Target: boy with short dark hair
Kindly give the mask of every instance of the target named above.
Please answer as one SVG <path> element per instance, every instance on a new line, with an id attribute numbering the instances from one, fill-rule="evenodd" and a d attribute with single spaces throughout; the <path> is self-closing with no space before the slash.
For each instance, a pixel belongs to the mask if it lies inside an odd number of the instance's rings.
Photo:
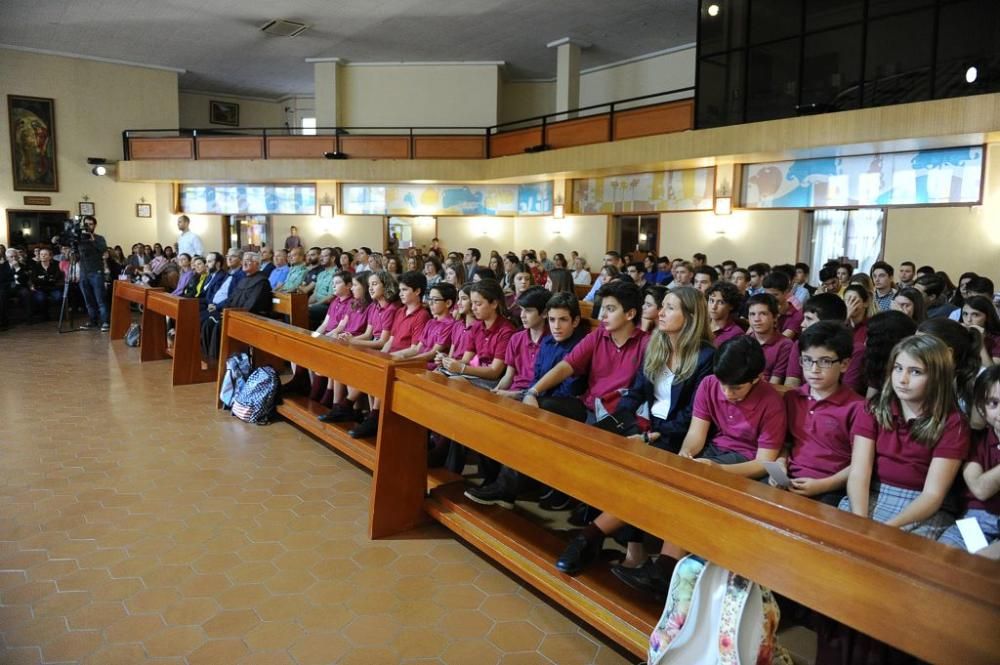
<path id="1" fill-rule="evenodd" d="M 786 273 L 775 270 L 764 277 L 762 284 L 764 291 L 774 297 L 778 306 L 778 312 L 776 325 L 779 332 L 790 339 L 794 340 L 801 333 L 803 316 L 801 311 L 790 302 L 791 288 L 791 281 Z"/>
<path id="2" fill-rule="evenodd" d="M 520 319 L 523 329 L 515 333 L 511 338 L 507 348 L 505 360 L 507 367 L 504 375 L 492 391 L 502 396 L 521 399 L 524 391 L 534 382 L 535 360 L 540 349 L 542 338 L 547 334 L 545 312 L 546 306 L 551 294 L 543 287 L 534 285 L 519 295 L 517 299 L 520 311 Z"/>
<path id="3" fill-rule="evenodd" d="M 778 304 L 775 298 L 766 292 L 749 297 L 748 302 L 748 318 L 750 325 L 750 335 L 761 345 L 766 360 L 763 372 L 765 380 L 777 384 L 783 383 L 786 375 L 790 351 L 793 344 L 792 340 L 782 335 L 777 329 Z"/>
<path id="4" fill-rule="evenodd" d="M 439 353 L 447 353 L 450 348 L 455 325 L 459 322 L 451 316 L 451 311 L 457 298 L 457 290 L 452 284 L 445 282 L 440 282 L 430 289 L 430 294 L 427 300 L 432 318 L 428 320 L 420 337 L 408 348 L 402 349 L 393 353 L 393 357 L 397 359 L 413 358 L 427 360 L 427 368 L 432 371 L 435 367 L 434 358 Z"/>

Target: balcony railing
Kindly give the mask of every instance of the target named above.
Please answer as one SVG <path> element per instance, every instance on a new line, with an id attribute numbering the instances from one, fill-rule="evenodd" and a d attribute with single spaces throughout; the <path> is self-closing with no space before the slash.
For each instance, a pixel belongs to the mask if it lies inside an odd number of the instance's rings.
<path id="1" fill-rule="evenodd" d="M 483 159 L 683 131 L 694 127 L 693 86 L 547 114 L 486 127 L 318 127 L 308 133 L 300 128 L 278 127 L 125 130 L 122 135 L 124 160 L 172 159 L 193 160 L 222 159 L 307 159 L 311 158 L 416 159 Z"/>

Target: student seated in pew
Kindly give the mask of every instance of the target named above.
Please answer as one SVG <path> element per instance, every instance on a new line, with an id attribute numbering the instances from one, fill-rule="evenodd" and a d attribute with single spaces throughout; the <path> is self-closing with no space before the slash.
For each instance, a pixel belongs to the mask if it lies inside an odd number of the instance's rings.
<path id="1" fill-rule="evenodd" d="M 750 327 L 748 335 L 761 345 L 766 361 L 763 372 L 764 380 L 777 384 L 782 384 L 788 371 L 789 357 L 793 343 L 791 339 L 782 335 L 777 328 L 778 305 L 776 300 L 771 294 L 760 293 L 750 297 L 747 302 Z"/>
<path id="2" fill-rule="evenodd" d="M 934 319 L 928 319 L 917 327 L 917 335 L 932 335 L 944 342 L 950 352 L 954 367 L 953 380 L 954 395 L 960 410 L 978 428 L 982 427 L 973 408 L 973 398 L 976 379 L 982 370 L 981 360 L 982 350 L 982 337 L 978 330 L 966 328 L 957 322 L 941 317 Z"/>
<path id="3" fill-rule="evenodd" d="M 326 313 L 323 320 L 313 332 L 314 337 L 325 335 L 332 336 L 346 319 L 354 302 L 351 290 L 351 274 L 340 272 L 334 275 L 332 282 L 332 298 L 327 306 Z"/>
<path id="4" fill-rule="evenodd" d="M 856 421 L 853 433 L 853 449 L 846 496 L 839 508 L 935 540 L 953 523 L 953 519 L 942 507 L 970 447 L 970 430 L 955 402 L 953 383 L 955 369 L 951 354 L 946 344 L 932 335 L 915 335 L 897 344 L 890 358 L 890 372 L 880 393 Z"/>
<path id="5" fill-rule="evenodd" d="M 400 306 L 396 309 L 391 325 L 388 338 L 381 349 L 382 353 L 391 353 L 410 348 L 422 334 L 430 315 L 423 305 L 423 293 L 426 289 L 426 278 L 421 272 L 411 271 L 402 274 L 399 278 L 398 291 Z M 364 438 L 377 435 L 380 404 L 380 399 L 372 397 L 370 401 L 370 410 L 368 416 L 348 433 L 352 438 Z"/>
<path id="6" fill-rule="evenodd" d="M 540 349 L 542 340 L 548 332 L 545 311 L 548 300 L 552 294 L 543 287 L 535 286 L 523 291 L 516 302 L 519 306 L 522 329 L 511 336 L 505 355 L 506 371 L 493 390 L 495 394 L 520 400 L 523 396 L 524 391 L 534 383 L 534 374 L 535 360 Z"/>
<path id="7" fill-rule="evenodd" d="M 656 329 L 657 323 L 664 298 L 668 290 L 665 286 L 651 284 L 647 284 L 642 287 L 643 298 L 641 310 L 640 328 L 643 332 L 650 333 Z"/>
<path id="8" fill-rule="evenodd" d="M 702 381 L 695 394 L 691 423 L 678 454 L 683 457 L 718 466 L 723 470 L 749 478 L 763 478 L 767 473 L 760 461 L 776 461 L 785 442 L 787 427 L 785 407 L 780 395 L 764 378 L 765 356 L 760 344 L 747 335 L 727 341 L 716 353 L 712 375 Z M 613 574 L 630 587 L 657 595 L 665 595 L 676 558 L 680 554 L 672 544 L 665 542 L 661 554 L 655 561 L 649 560 L 637 569 L 618 565 L 612 567 Z"/>
<path id="9" fill-rule="evenodd" d="M 979 295 L 974 295 L 965 299 L 961 312 L 961 324 L 967 328 L 975 328 L 982 334 L 983 340 L 981 362 L 984 367 L 1000 363 L 1000 318 L 995 307 L 990 299 Z"/>
<path id="10" fill-rule="evenodd" d="M 844 323 L 847 315 L 847 308 L 842 299 L 837 295 L 830 293 L 817 293 L 808 300 L 802 311 L 803 316 L 802 327 L 803 332 L 811 326 L 820 321 L 829 321 Z M 796 388 L 802 385 L 803 375 L 802 367 L 799 363 L 800 351 L 800 346 L 797 339 L 791 347 L 784 385 L 792 388 Z M 852 385 L 847 379 L 849 375 L 845 374 L 842 382 L 846 385 Z M 855 349 L 850 356 L 854 358 Z"/>
<path id="11" fill-rule="evenodd" d="M 711 375 L 716 352 L 711 337 L 705 300 L 699 291 L 690 287 L 681 287 L 667 293 L 663 299 L 656 330 L 652 333 L 644 355 L 642 368 L 619 402 L 616 417 L 625 420 L 632 419 L 637 410 L 644 408 L 649 422 L 649 431 L 632 436 L 664 450 L 678 452 L 691 423 L 696 392 L 704 379 Z M 556 563 L 556 568 L 570 575 L 577 574 L 598 557 L 605 537 L 627 526 L 623 521 L 607 513 L 602 513 L 571 541 Z M 626 558 L 622 565 L 632 567 L 643 564 L 647 558 L 642 547 L 643 533 L 629 527 L 625 536 L 628 542 Z"/>
<path id="12" fill-rule="evenodd" d="M 838 321 L 820 321 L 809 326 L 797 341 L 801 353 L 792 360 L 802 368 L 806 384 L 784 395 L 791 447 L 787 458 L 783 456 L 776 460 L 785 467 L 790 480 L 789 490 L 793 493 L 812 498 L 836 507 L 844 496 L 851 460 L 851 432 L 865 405 L 863 397 L 840 381 L 847 371 L 853 349 L 853 336 L 844 324 Z"/>
<path id="13" fill-rule="evenodd" d="M 471 284 L 470 297 L 473 314 L 477 320 L 471 329 L 470 345 L 460 358 L 454 358 L 440 354 L 434 361 L 448 376 L 463 377 L 475 385 L 489 390 L 495 387 L 506 371 L 505 355 L 515 328 L 507 318 L 505 299 L 502 289 L 496 280 L 489 279 Z M 472 364 L 474 358 L 478 363 Z"/>
<path id="14" fill-rule="evenodd" d="M 429 288 L 430 295 L 426 300 L 430 310 L 431 319 L 427 321 L 419 340 L 415 340 L 410 347 L 396 351 L 391 354 L 395 360 L 411 359 L 427 360 L 427 369 L 435 369 L 434 359 L 437 354 L 449 352 L 452 342 L 453 330 L 458 323 L 450 314 L 457 296 L 455 287 L 447 283 L 439 281 L 435 286 Z"/>
<path id="15" fill-rule="evenodd" d="M 730 339 L 745 335 L 745 330 L 740 324 L 737 318 L 739 309 L 742 303 L 742 295 L 736 286 L 730 283 L 719 281 L 712 285 L 706 293 L 707 303 L 707 311 L 710 322 L 710 327 L 714 337 L 714 343 L 717 348 Z"/>
<path id="16" fill-rule="evenodd" d="M 876 397 L 884 384 L 887 372 L 887 364 L 893 350 L 900 341 L 915 334 L 917 330 L 917 324 L 911 319 L 901 312 L 879 312 L 869 320 L 865 344 L 861 347 L 855 342 L 855 355 L 860 351 L 861 355 L 860 367 L 863 373 L 859 378 L 852 375 L 857 365 L 853 355 L 848 371 L 844 377 L 843 382 L 860 394 L 869 398 Z"/>
<path id="17" fill-rule="evenodd" d="M 963 466 L 962 473 L 965 489 L 961 501 L 961 518 L 975 518 L 988 543 L 1000 541 L 1000 366 L 991 366 L 980 374 L 976 382 L 973 402 L 974 408 L 986 425 L 986 429 L 974 433 L 971 454 Z M 940 542 L 956 547 L 967 549 L 965 541 L 957 525 L 952 525 L 939 538 Z"/>
<path id="18" fill-rule="evenodd" d="M 776 326 L 779 332 L 784 336 L 794 340 L 801 333 L 803 317 L 802 311 L 790 302 L 791 294 L 791 279 L 783 272 L 773 270 L 763 278 L 762 283 L 765 292 L 773 296 L 778 304 L 778 312 Z"/>
<path id="19" fill-rule="evenodd" d="M 372 305 L 371 295 L 367 284 L 369 273 L 352 274 L 345 271 L 340 275 L 349 275 L 350 299 L 342 319 L 332 330 L 328 330 L 325 334 L 340 341 L 350 342 L 353 338 L 366 338 L 371 336 L 372 325 L 369 321 L 369 310 Z M 319 401 L 330 408 L 329 412 L 318 417 L 321 422 L 337 422 L 354 418 L 354 402 L 346 400 L 347 385 L 331 379 L 326 379 L 325 390 L 320 390 L 314 380 L 310 396 L 315 400 L 319 394 Z M 297 368 L 293 383 L 308 377 L 305 368 Z"/>
<path id="20" fill-rule="evenodd" d="M 520 316 L 519 307 L 517 303 L 517 298 L 525 291 L 529 288 L 536 285 L 533 274 L 525 263 L 519 263 L 514 267 L 513 282 L 513 291 L 505 294 L 505 305 L 508 313 L 508 317 L 516 326 Z"/>

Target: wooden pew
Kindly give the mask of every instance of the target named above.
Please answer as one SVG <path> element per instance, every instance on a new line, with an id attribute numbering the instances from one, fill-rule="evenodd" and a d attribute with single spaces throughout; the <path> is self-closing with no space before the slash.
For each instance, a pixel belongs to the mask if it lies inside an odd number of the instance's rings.
<path id="1" fill-rule="evenodd" d="M 579 303 L 581 316 L 582 319 L 591 319 L 593 314 L 593 308 L 594 306 L 592 302 L 586 301 L 581 300 Z"/>
<path id="2" fill-rule="evenodd" d="M 117 340 L 123 339 L 132 321 L 130 307 L 132 303 L 145 306 L 147 294 L 153 291 L 163 291 L 158 287 L 151 287 L 141 284 L 134 284 L 128 281 L 116 280 L 113 284 L 110 318 L 110 340 Z"/>
<path id="3" fill-rule="evenodd" d="M 312 369 L 320 374 L 349 384 L 372 396 L 386 400 L 395 371 L 400 367 L 422 367 L 425 361 L 395 361 L 379 351 L 351 346 L 327 337 L 313 337 L 311 333 L 298 327 L 244 311 L 225 310 L 223 316 L 217 381 L 220 390 L 225 371 L 225 359 L 234 353 L 252 348 L 255 367 L 268 364 L 281 371 L 286 361 Z M 288 395 L 278 407 L 279 414 L 367 469 L 375 468 L 376 451 L 387 430 L 380 425 L 387 409 L 381 408 L 379 435 L 373 439 L 354 439 L 346 433 L 355 423 L 322 423 L 316 418 L 326 412 L 326 408 L 302 395 Z M 412 425 L 404 432 L 407 437 L 412 436 L 418 427 Z M 426 455 L 426 445 L 421 452 Z"/>
<path id="4" fill-rule="evenodd" d="M 591 285 L 584 285 L 574 284 L 574 290 L 575 294 L 578 300 L 583 301 L 583 299 L 589 292 L 591 288 Z"/>
<path id="5" fill-rule="evenodd" d="M 172 385 L 184 385 L 214 381 L 218 375 L 214 367 L 203 370 L 200 346 L 200 316 L 198 299 L 175 296 L 162 291 L 148 292 L 142 316 L 142 337 L 140 358 L 144 362 L 172 358 Z M 175 332 L 173 348 L 167 346 L 166 316 L 175 321 Z"/>
<path id="6" fill-rule="evenodd" d="M 648 635 L 663 606 L 642 603 L 597 565 L 575 578 L 562 575 L 553 566 L 564 542 L 503 508 L 481 506 L 462 497 L 462 486 L 445 485 L 424 496 L 424 448 L 422 432 L 408 429 L 405 421 L 425 426 L 563 491 L 876 638 L 934 663 L 993 664 L 1000 649 L 1000 580 L 998 564 L 705 465 L 544 412 L 431 373 L 406 370 L 397 372 L 390 396 L 392 415 L 385 419 L 400 435 L 383 438 L 378 452 L 371 505 L 370 532 L 373 537 L 392 536 L 421 521 L 424 510 L 491 557 L 637 655 L 645 655 Z M 406 456 L 413 467 L 391 463 Z"/>
<path id="7" fill-rule="evenodd" d="M 272 312 L 285 315 L 289 317 L 289 322 L 294 326 L 307 329 L 309 328 L 308 294 L 304 294 L 296 293 L 292 294 L 286 293 L 274 293 L 272 299 Z"/>

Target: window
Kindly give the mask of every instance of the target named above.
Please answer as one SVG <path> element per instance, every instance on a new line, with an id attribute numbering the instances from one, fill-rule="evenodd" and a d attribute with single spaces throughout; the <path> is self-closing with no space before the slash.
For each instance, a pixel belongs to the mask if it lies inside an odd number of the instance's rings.
<path id="1" fill-rule="evenodd" d="M 803 240 L 806 244 L 801 254 L 806 257 L 815 275 L 828 260 L 846 258 L 856 263 L 855 271 L 868 272 L 875 261 L 879 260 L 883 250 L 885 210 L 880 208 L 849 210 L 827 209 L 804 213 L 805 221 Z"/>
<path id="2" fill-rule="evenodd" d="M 301 131 L 302 135 L 316 135 L 317 122 L 315 117 L 302 117 L 302 127 Z"/>

